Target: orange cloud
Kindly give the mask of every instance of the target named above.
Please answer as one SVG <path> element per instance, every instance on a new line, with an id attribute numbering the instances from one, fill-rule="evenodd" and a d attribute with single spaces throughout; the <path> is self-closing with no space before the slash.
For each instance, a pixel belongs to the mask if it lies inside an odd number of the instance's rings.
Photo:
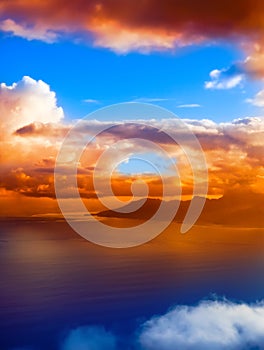
<path id="1" fill-rule="evenodd" d="M 197 136 L 204 150 L 209 169 L 209 195 L 219 195 L 231 190 L 246 189 L 260 193 L 264 193 L 264 145 L 263 141 L 264 123 L 264 118 L 256 117 L 238 119 L 231 122 L 218 124 L 208 120 L 186 120 L 187 125 Z M 108 131 L 97 138 L 96 143 L 91 145 L 81 158 L 78 173 L 78 182 L 81 195 L 85 198 L 95 198 L 92 176 L 98 157 L 111 145 L 122 139 L 131 140 L 124 145 L 120 145 L 118 150 L 114 154 L 114 159 L 109 158 L 100 171 L 101 180 L 102 184 L 108 179 L 110 162 L 125 158 L 123 154 L 138 152 L 143 153 L 152 151 L 138 141 L 132 141 L 135 137 L 149 140 L 163 147 L 172 156 L 176 157 L 183 174 L 182 186 L 185 194 L 192 194 L 192 174 L 186 158 L 177 145 L 165 133 L 167 128 L 177 137 L 177 129 L 173 120 L 156 121 L 156 128 L 165 132 L 157 132 L 151 127 L 144 126 L 139 130 L 132 122 L 129 127 L 124 128 L 122 124 L 116 128 Z M 55 158 L 40 158 L 41 154 L 34 153 L 34 157 L 39 156 L 38 161 L 31 165 L 27 165 L 25 175 L 19 177 L 20 182 L 14 182 L 14 174 L 18 174 L 16 169 L 11 175 L 9 180 L 17 192 L 21 182 L 22 193 L 26 195 L 54 197 L 53 188 L 51 192 L 49 176 L 53 173 Z M 50 128 L 48 123 L 37 130 L 30 125 L 22 128 L 23 132 L 17 132 L 15 137 L 19 137 L 33 143 L 40 138 L 48 139 L 57 136 L 58 140 L 62 140 L 63 131 L 66 127 L 58 126 Z M 129 178 L 117 172 L 113 174 L 112 185 L 114 193 L 118 196 L 130 197 L 131 193 L 131 181 L 137 178 Z M 154 175 L 140 175 L 148 183 L 151 197 L 160 197 L 162 186 Z M 87 120 L 83 130 L 79 130 L 80 135 L 88 132 L 95 133 L 100 122 Z M 71 177 L 66 168 L 59 170 L 66 175 Z M 65 188 L 65 196 L 70 195 Z M 31 178 L 38 179 L 32 183 Z M 166 174 L 166 178 L 170 181 L 170 177 Z M 47 177 L 40 177 L 45 173 Z M 7 190 L 11 188 L 6 185 Z M 107 122 L 104 123 L 107 128 Z"/>
<path id="2" fill-rule="evenodd" d="M 149 0 L 141 2 L 126 0 L 98 0 L 85 1 L 81 0 L 62 2 L 61 0 L 33 1 L 11 0 L 13 1 L 2 1 L 0 5 L 0 30 L 31 40 L 35 39 L 50 42 L 58 41 L 61 36 L 76 36 L 92 42 L 98 46 L 109 48 L 117 52 L 124 53 L 133 50 L 147 52 L 153 50 L 173 50 L 178 47 L 204 42 L 214 42 L 219 39 L 227 39 L 233 41 L 246 52 L 245 61 L 239 64 L 240 69 L 254 76 L 264 76 L 263 64 L 264 60 L 263 45 L 264 24 L 263 20 L 264 12 L 264 4 L 262 0 L 240 0 L 239 3 L 227 0 L 217 1 L 202 0 L 198 1 L 174 0 Z M 240 78 L 233 78 L 231 86 Z"/>
<path id="3" fill-rule="evenodd" d="M 1 83 L 0 88 L 0 118 L 1 134 L 2 138 L 8 138 L 11 133 L 24 126 L 34 122 L 45 123 L 57 123 L 62 120 L 64 116 L 62 108 L 57 106 L 57 103 L 55 93 L 51 91 L 49 85 L 40 80 L 37 81 L 25 75 L 22 80 L 9 86 L 4 83 Z"/>
<path id="4" fill-rule="evenodd" d="M 1 203 L 14 203 L 19 198 L 25 198 L 27 204 L 26 214 L 29 210 L 29 202 L 32 197 L 32 213 L 36 214 L 35 199 L 46 203 L 43 207 L 40 203 L 40 211 L 51 207 L 49 203 L 55 198 L 53 173 L 57 154 L 65 134 L 71 126 L 63 123 L 63 109 L 57 105 L 55 94 L 46 83 L 36 81 L 28 77 L 19 82 L 8 87 L 2 83 L 0 87 L 0 121 L 2 138 L 1 145 L 1 168 L 0 175 Z M 242 192 L 264 194 L 264 144 L 263 140 L 264 126 L 264 118 L 258 117 L 249 117 L 218 124 L 209 120 L 184 120 L 187 125 L 199 139 L 205 153 L 209 170 L 209 197 Z M 105 192 L 111 162 L 124 159 L 128 155 L 136 153 L 142 154 L 151 152 L 151 147 L 133 138 L 140 138 L 151 141 L 159 145 L 173 157 L 177 158 L 177 164 L 181 170 L 181 177 L 183 196 L 190 196 L 192 192 L 192 173 L 186 157 L 178 146 L 171 138 L 166 135 L 166 129 L 177 138 L 178 129 L 173 119 L 153 121 L 153 126 L 142 125 L 140 129 L 132 122 L 127 127 L 116 121 L 116 127 L 108 130 L 100 135 L 83 154 L 78 165 L 78 185 L 80 194 L 87 205 L 98 209 L 97 198 L 93 185 L 93 172 L 99 156 L 120 140 L 126 139 L 125 143 L 119 145 L 115 152 L 110 155 L 108 161 L 101 164 L 99 175 L 102 186 L 103 197 Z M 128 199 L 131 195 L 131 185 L 134 180 L 140 179 L 145 180 L 149 188 L 149 196 L 153 198 L 160 198 L 162 194 L 162 185 L 158 174 L 125 175 L 116 170 L 112 175 L 111 182 L 112 188 L 117 197 Z M 88 120 L 76 131 L 76 142 L 84 136 L 95 135 L 102 125 L 107 129 L 113 123 Z M 175 186 L 175 181 L 170 172 L 169 164 L 164 176 L 168 186 Z M 57 170 L 65 176 L 74 176 L 66 167 Z M 72 192 L 70 188 L 65 188 L 64 193 L 65 198 L 72 199 Z M 24 207 L 20 204 L 20 210 L 24 213 Z"/>

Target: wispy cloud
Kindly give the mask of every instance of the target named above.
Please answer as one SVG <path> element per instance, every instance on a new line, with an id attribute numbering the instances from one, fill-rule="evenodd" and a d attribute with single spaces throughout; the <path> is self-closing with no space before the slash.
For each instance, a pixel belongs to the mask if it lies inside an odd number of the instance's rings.
<path id="1" fill-rule="evenodd" d="M 33 26 L 25 25 L 17 23 L 14 20 L 10 19 L 7 19 L 0 21 L 0 29 L 1 31 L 9 33 L 15 36 L 21 37 L 30 41 L 33 40 L 39 40 L 43 41 L 47 43 L 53 43 L 57 40 L 59 35 L 53 31 L 49 29 L 44 26 L 37 24 Z"/>
<path id="2" fill-rule="evenodd" d="M 199 104 L 193 103 L 191 104 L 182 104 L 177 106 L 177 108 L 196 108 L 203 107 Z"/>
<path id="3" fill-rule="evenodd" d="M 90 104 L 98 104 L 101 102 L 99 100 L 93 99 L 84 99 L 83 102 Z"/>
<path id="4" fill-rule="evenodd" d="M 259 91 L 253 98 L 250 98 L 246 99 L 246 102 L 250 103 L 255 106 L 260 107 L 264 107 L 264 90 Z"/>
<path id="5" fill-rule="evenodd" d="M 210 72 L 210 76 L 211 80 L 205 82 L 205 88 L 208 89 L 216 89 L 220 90 L 231 89 L 240 85 L 241 85 L 242 82 L 245 76 L 245 72 L 242 72 L 238 67 L 234 65 L 229 68 L 225 69 L 218 70 L 218 69 L 213 70 Z"/>

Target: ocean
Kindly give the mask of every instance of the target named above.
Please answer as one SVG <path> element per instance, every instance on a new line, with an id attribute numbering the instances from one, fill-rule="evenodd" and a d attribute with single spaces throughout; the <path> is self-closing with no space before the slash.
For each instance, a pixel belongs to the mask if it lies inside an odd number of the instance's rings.
<path id="1" fill-rule="evenodd" d="M 1 286 L 0 293 L 0 350 L 24 349 L 41 350 L 61 350 L 66 337 L 72 329 L 85 326 L 98 326 L 117 334 L 120 349 L 132 349 L 135 335 L 144 322 L 155 315 L 163 314 L 176 305 L 195 305 L 202 300 L 225 298 L 232 301 L 252 303 L 264 299 L 264 230 L 259 228 L 242 228 L 214 226 L 196 226 L 186 235 L 179 234 L 179 225 L 175 222 L 157 238 L 141 246 L 127 249 L 114 249 L 97 246 L 85 240 L 74 232 L 64 220 L 34 219 L 24 219 L 1 220 L 0 251 Z"/>

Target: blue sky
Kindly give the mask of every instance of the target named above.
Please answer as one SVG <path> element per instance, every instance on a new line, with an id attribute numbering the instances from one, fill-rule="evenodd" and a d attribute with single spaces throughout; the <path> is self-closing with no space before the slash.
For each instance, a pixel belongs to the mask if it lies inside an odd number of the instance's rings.
<path id="1" fill-rule="evenodd" d="M 45 81 L 57 95 L 58 105 L 63 107 L 67 119 L 73 119 L 82 117 L 97 108 L 120 102 L 138 100 L 158 104 L 169 109 L 181 117 L 199 119 L 206 118 L 219 122 L 252 115 L 261 115 L 262 110 L 244 101 L 248 98 L 252 98 L 261 88 L 261 81 L 248 78 L 240 85 L 232 89 L 205 89 L 204 82 L 210 80 L 209 73 L 215 69 L 228 68 L 232 63 L 244 58 L 242 52 L 232 45 L 222 41 L 216 45 L 198 45 L 187 48 L 178 48 L 171 52 L 133 53 L 119 54 L 105 48 L 100 48 L 81 42 L 74 42 L 66 40 L 51 44 L 36 40 L 31 41 L 6 34 L 2 34 L 0 38 L 2 55 L 1 60 L 0 73 L 1 81 L 9 85 L 20 80 L 25 75 Z M 197 104 L 201 107 L 190 108 L 186 107 L 181 108 L 177 106 Z M 85 100 L 95 100 L 99 102 L 85 102 Z"/>

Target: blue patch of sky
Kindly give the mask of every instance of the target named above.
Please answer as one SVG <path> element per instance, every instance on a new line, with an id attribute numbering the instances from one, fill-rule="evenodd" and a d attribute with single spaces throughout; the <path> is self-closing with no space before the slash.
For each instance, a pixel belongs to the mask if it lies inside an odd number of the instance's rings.
<path id="1" fill-rule="evenodd" d="M 21 79 L 23 75 L 28 75 L 35 79 L 41 79 L 50 85 L 52 90 L 56 92 L 58 104 L 64 108 L 67 120 L 79 118 L 100 107 L 115 103 L 140 99 L 162 99 L 153 102 L 167 108 L 183 118 L 212 119 L 219 122 L 250 115 L 257 115 L 261 114 L 260 110 L 245 102 L 247 98 L 251 97 L 262 87 L 259 81 L 247 81 L 243 88 L 239 87 L 229 90 L 206 90 L 203 83 L 209 79 L 209 72 L 214 69 L 220 69 L 230 66 L 233 62 L 243 58 L 242 52 L 230 44 L 223 42 L 213 46 L 205 45 L 175 50 L 175 52 L 142 54 L 138 53 L 132 53 L 125 55 L 118 55 L 106 49 L 92 47 L 83 43 L 77 43 L 66 41 L 52 44 L 48 44 L 35 40 L 31 41 L 2 34 L 0 35 L 1 55 L 0 73 L 1 81 L 10 84 Z M 201 108 L 177 108 L 182 104 L 194 104 L 200 104 Z M 88 99 L 98 100 L 100 104 L 84 102 Z"/>

